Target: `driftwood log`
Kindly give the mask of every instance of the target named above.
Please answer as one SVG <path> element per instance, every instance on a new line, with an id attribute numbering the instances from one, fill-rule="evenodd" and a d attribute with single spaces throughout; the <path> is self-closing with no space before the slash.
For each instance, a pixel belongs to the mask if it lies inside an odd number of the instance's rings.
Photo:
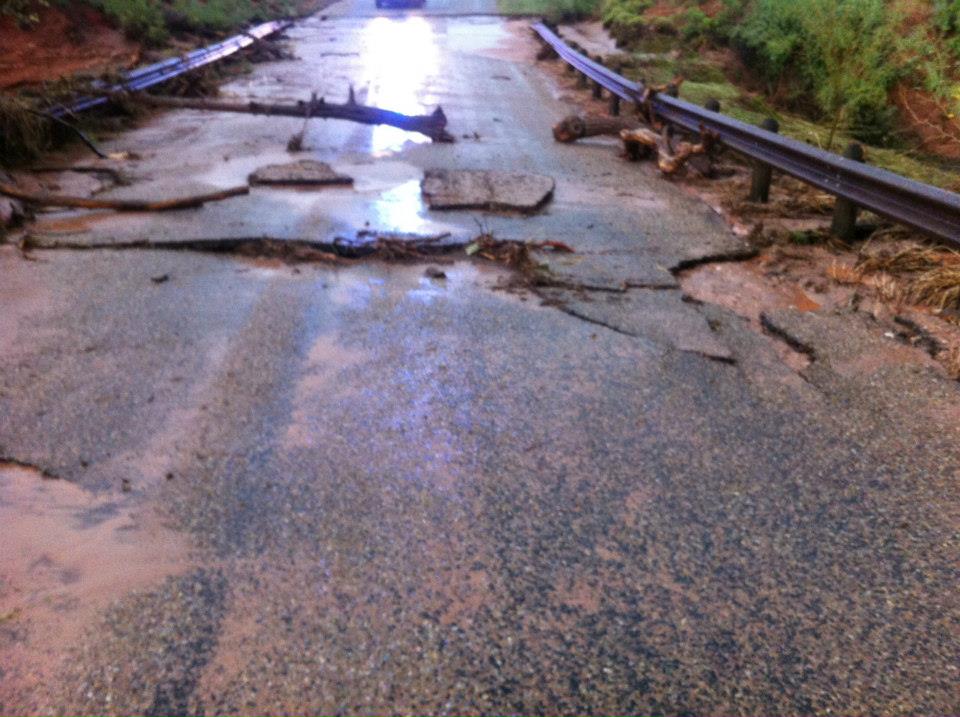
<path id="1" fill-rule="evenodd" d="M 643 127 L 630 130 L 623 130 L 620 134 L 627 157 L 633 159 L 642 159 L 656 152 L 658 168 L 666 175 L 672 175 L 679 171 L 692 157 L 709 154 L 719 138 L 716 134 L 701 127 L 700 142 L 695 144 L 688 141 L 679 141 L 675 146 L 666 127 L 660 134 Z"/>
<path id="2" fill-rule="evenodd" d="M 206 203 L 249 193 L 249 187 L 245 185 L 210 193 L 179 198 L 153 201 L 147 200 L 123 200 L 97 199 L 58 195 L 34 194 L 23 190 L 11 184 L 0 182 L 0 194 L 15 198 L 27 203 L 39 206 L 47 206 L 90 209 L 111 209 L 119 211 L 165 211 L 200 207 Z"/>
<path id="3" fill-rule="evenodd" d="M 153 106 L 174 109 L 192 109 L 204 111 L 227 112 L 295 117 L 302 119 L 318 118 L 347 120 L 370 125 L 389 125 L 405 130 L 424 134 L 435 142 L 453 142 L 454 138 L 446 131 L 447 119 L 442 109 L 438 107 L 432 114 L 413 116 L 356 103 L 351 89 L 350 100 L 343 104 L 328 103 L 324 98 L 313 98 L 293 104 L 270 104 L 253 101 L 244 102 L 146 95 L 140 97 L 144 102 Z"/>
<path id="4" fill-rule="evenodd" d="M 637 119 L 614 117 L 572 115 L 563 119 L 553 127 L 553 136 L 557 142 L 570 143 L 586 137 L 605 135 L 619 136 L 622 131 L 636 128 L 640 125 Z"/>

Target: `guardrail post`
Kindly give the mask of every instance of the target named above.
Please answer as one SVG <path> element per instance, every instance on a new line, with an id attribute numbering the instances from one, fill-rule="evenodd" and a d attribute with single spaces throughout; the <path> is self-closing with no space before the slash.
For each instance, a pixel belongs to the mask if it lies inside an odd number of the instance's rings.
<path id="1" fill-rule="evenodd" d="M 616 93 L 612 92 L 610 93 L 609 108 L 609 115 L 616 117 L 620 115 L 621 107 L 621 98 Z M 623 68 L 623 64 L 616 64 L 613 69 L 618 74 L 622 74 Z"/>
<path id="2" fill-rule="evenodd" d="M 769 200 L 769 194 L 772 177 L 772 167 L 765 163 L 755 160 L 753 168 L 751 187 L 749 198 L 751 202 L 767 203 Z M 774 118 L 767 118 L 760 124 L 761 128 L 774 133 L 779 133 L 779 124 Z"/>
<path id="3" fill-rule="evenodd" d="M 855 238 L 857 218 L 859 207 L 850 200 L 838 197 L 836 201 L 830 233 L 843 241 L 850 241 Z M 855 142 L 848 144 L 843 156 L 847 159 L 862 163 L 865 158 L 862 146 Z"/>
<path id="4" fill-rule="evenodd" d="M 577 88 L 586 88 L 588 83 L 586 73 L 578 72 L 578 77 Z M 581 54 L 585 54 L 583 48 L 578 44 L 573 44 L 572 46 L 577 53 Z"/>
<path id="5" fill-rule="evenodd" d="M 592 97 L 598 100 L 602 98 L 602 92 L 603 88 L 601 84 L 595 81 L 593 84 L 592 93 Z M 597 55 L 599 56 L 595 56 L 594 61 L 601 65 L 604 64 L 602 56 Z"/>
<path id="6" fill-rule="evenodd" d="M 705 103 L 705 108 L 710 111 L 715 112 L 721 112 L 721 104 L 718 99 L 713 98 L 709 98 Z"/>

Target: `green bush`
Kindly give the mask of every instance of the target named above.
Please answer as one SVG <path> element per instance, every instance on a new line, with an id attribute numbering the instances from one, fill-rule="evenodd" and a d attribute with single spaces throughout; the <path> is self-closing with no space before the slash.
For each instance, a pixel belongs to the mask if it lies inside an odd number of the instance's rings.
<path id="1" fill-rule="evenodd" d="M 182 17 L 187 26 L 197 30 L 219 32 L 230 30 L 239 27 L 248 21 L 255 13 L 255 8 L 251 0 L 175 0 L 172 6 L 172 11 Z"/>
<path id="2" fill-rule="evenodd" d="M 652 6 L 654 0 L 605 0 L 602 10 L 602 21 L 616 40 L 620 43 L 626 45 L 636 40 L 643 34 L 646 24 L 643 13 Z"/>
<path id="3" fill-rule="evenodd" d="M 934 0 L 933 5 L 933 17 L 935 26 L 941 33 L 948 34 L 956 33 L 960 28 L 960 0 Z"/>
<path id="4" fill-rule="evenodd" d="M 724 0 L 722 9 L 712 16 L 707 15 L 700 7 L 694 7 L 688 8 L 682 17 L 681 30 L 683 37 L 688 40 L 707 40 L 720 44 L 726 43 L 738 27 L 743 16 L 744 10 L 743 0 Z"/>
<path id="5" fill-rule="evenodd" d="M 886 0 L 756 0 L 733 37 L 734 43 L 754 70 L 766 83 L 769 95 L 783 95 L 786 77 L 794 97 L 810 97 L 833 127 L 828 144 L 838 129 L 847 128 L 859 139 L 874 141 L 889 137 L 894 113 L 889 107 L 889 91 L 900 72 L 893 61 L 898 20 Z"/>
<path id="6" fill-rule="evenodd" d="M 5 16 L 12 17 L 21 27 L 29 27 L 39 22 L 39 16 L 38 12 L 40 8 L 48 6 L 48 0 L 0 0 L 0 16 Z"/>
<path id="7" fill-rule="evenodd" d="M 767 85 L 768 94 L 774 94 L 785 73 L 798 65 L 806 40 L 803 17 L 805 0 L 757 0 L 732 36 L 733 44 L 745 58 L 748 64 Z"/>

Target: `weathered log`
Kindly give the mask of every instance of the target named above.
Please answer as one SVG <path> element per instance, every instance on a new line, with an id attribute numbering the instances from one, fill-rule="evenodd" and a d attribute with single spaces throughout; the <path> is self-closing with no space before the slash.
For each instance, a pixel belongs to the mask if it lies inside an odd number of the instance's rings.
<path id="1" fill-rule="evenodd" d="M 620 135 L 624 145 L 624 154 L 627 159 L 636 161 L 650 157 L 654 151 L 659 151 L 661 139 L 659 135 L 651 130 L 643 127 L 635 127 L 637 128 L 621 130 Z"/>
<path id="2" fill-rule="evenodd" d="M 586 137 L 601 135 L 609 135 L 618 136 L 622 131 L 637 128 L 639 123 L 636 119 L 631 118 L 571 115 L 563 119 L 553 127 L 553 135 L 556 141 L 566 143 L 571 143 Z"/>
<path id="3" fill-rule="evenodd" d="M 96 199 L 58 195 L 34 194 L 7 183 L 0 183 L 0 194 L 15 198 L 33 205 L 91 209 L 111 209 L 121 211 L 165 211 L 200 207 L 205 203 L 249 193 L 249 187 L 245 185 L 205 194 L 172 199 L 154 201 L 144 200 L 124 200 Z"/>
<path id="4" fill-rule="evenodd" d="M 691 157 L 708 154 L 718 139 L 717 134 L 701 128 L 701 141 L 695 144 L 687 141 L 681 141 L 674 146 L 667 128 L 660 134 L 646 128 L 639 128 L 632 130 L 622 130 L 621 135 L 627 155 L 631 157 L 647 156 L 656 150 L 658 167 L 663 174 L 670 176 L 679 171 Z"/>
<path id="5" fill-rule="evenodd" d="M 302 119 L 318 118 L 347 120 L 370 125 L 390 125 L 405 130 L 424 134 L 435 142 L 453 142 L 454 138 L 446 131 L 447 119 L 442 109 L 438 107 L 432 114 L 413 116 L 375 107 L 361 105 L 351 101 L 343 104 L 328 103 L 322 98 L 313 98 L 293 104 L 270 104 L 253 101 L 242 102 L 147 95 L 143 95 L 138 98 L 150 105 L 166 108 L 296 117 Z"/>

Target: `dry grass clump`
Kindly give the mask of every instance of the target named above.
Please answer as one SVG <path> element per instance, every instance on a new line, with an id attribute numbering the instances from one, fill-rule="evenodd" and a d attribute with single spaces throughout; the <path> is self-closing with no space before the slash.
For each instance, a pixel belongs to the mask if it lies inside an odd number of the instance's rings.
<path id="1" fill-rule="evenodd" d="M 949 377 L 956 380 L 960 380 L 960 346 L 954 346 L 938 354 L 937 358 L 943 366 Z"/>
<path id="2" fill-rule="evenodd" d="M 902 286 L 901 296 L 912 303 L 930 307 L 940 312 L 950 309 L 960 309 L 960 252 L 938 247 L 917 245 L 906 247 L 894 252 L 882 251 L 872 254 L 862 254 L 853 270 L 863 275 L 882 275 L 881 278 L 897 279 Z"/>
<path id="3" fill-rule="evenodd" d="M 943 249 L 921 246 L 913 246 L 893 253 L 882 251 L 875 254 L 861 254 L 856 266 L 861 271 L 865 273 L 884 272 L 895 275 L 929 271 L 950 264 L 960 264 L 960 253 Z"/>
<path id="4" fill-rule="evenodd" d="M 786 175 L 776 175 L 770 190 L 770 201 L 766 204 L 750 202 L 745 198 L 749 195 L 751 179 L 749 175 L 743 175 L 722 186 L 723 195 L 722 204 L 730 211 L 740 216 L 772 216 L 780 218 L 798 218 L 829 215 L 833 210 L 835 198 L 831 195 Z"/>
<path id="5" fill-rule="evenodd" d="M 855 268 L 834 261 L 826 270 L 826 275 L 832 280 L 841 285 L 857 285 L 863 282 L 863 272 Z"/>
<path id="6" fill-rule="evenodd" d="M 911 281 L 908 292 L 909 297 L 917 304 L 929 306 L 941 312 L 947 309 L 960 309 L 960 266 L 954 266 L 942 266 L 926 271 Z"/>
<path id="7" fill-rule="evenodd" d="M 49 126 L 45 119 L 33 112 L 30 103 L 18 97 L 0 95 L 0 164 L 13 164 L 34 158 L 49 147 L 51 139 Z"/>

